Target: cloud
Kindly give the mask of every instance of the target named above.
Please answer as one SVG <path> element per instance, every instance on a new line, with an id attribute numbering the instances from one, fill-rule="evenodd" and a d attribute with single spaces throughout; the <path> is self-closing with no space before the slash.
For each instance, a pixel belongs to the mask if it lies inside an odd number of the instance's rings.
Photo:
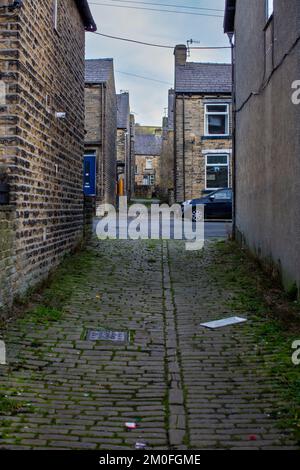
<path id="1" fill-rule="evenodd" d="M 129 10 L 118 8 L 90 5 L 93 14 L 98 27 L 98 31 L 107 34 L 139 40 L 174 46 L 179 43 L 185 43 L 189 39 L 199 40 L 202 46 L 211 45 L 221 46 L 228 45 L 227 39 L 222 30 L 222 19 L 197 16 L 193 15 L 183 15 L 135 10 Z M 174 79 L 174 58 L 172 49 L 162 49 L 136 45 L 87 33 L 86 54 L 87 58 L 114 57 L 114 69 L 172 83 Z M 168 99 L 168 90 L 171 86 L 116 73 L 116 84 L 117 90 L 128 90 L 130 94 L 131 108 L 136 113 L 136 119 L 140 124 L 160 125 Z M 226 51 L 193 51 L 189 60 L 197 61 L 230 62 L 230 53 Z M 207 0 L 206 4 L 200 6 L 211 8 L 224 8 L 224 0 Z M 188 5 L 193 6 L 199 6 L 199 1 L 189 0 Z M 179 4 L 185 4 L 182 0 Z"/>

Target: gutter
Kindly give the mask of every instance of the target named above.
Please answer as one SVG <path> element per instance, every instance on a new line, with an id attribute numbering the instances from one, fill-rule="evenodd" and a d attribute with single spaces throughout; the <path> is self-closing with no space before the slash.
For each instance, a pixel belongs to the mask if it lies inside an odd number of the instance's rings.
<path id="1" fill-rule="evenodd" d="M 87 0 L 75 0 L 75 2 L 80 13 L 85 27 L 85 30 L 90 32 L 94 32 L 98 29 L 94 20 Z"/>

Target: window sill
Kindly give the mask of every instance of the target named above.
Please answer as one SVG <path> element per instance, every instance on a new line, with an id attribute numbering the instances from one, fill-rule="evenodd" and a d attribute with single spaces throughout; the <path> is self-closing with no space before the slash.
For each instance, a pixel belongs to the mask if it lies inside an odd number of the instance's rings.
<path id="1" fill-rule="evenodd" d="M 232 136 L 230 135 L 206 135 L 201 137 L 201 140 L 231 140 L 232 138 Z"/>

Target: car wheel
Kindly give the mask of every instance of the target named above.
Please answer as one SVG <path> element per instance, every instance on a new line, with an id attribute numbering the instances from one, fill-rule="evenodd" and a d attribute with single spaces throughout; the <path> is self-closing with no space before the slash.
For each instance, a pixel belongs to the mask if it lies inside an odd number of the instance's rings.
<path id="1" fill-rule="evenodd" d="M 194 208 L 192 212 L 192 218 L 193 222 L 199 222 L 203 221 L 203 214 L 202 210 L 196 209 Z"/>

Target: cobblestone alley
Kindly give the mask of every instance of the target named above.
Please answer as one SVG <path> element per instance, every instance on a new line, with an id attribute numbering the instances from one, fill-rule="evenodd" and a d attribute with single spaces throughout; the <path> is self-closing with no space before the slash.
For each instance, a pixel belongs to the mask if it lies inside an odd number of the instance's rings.
<path id="1" fill-rule="evenodd" d="M 136 241 L 95 242 L 90 243 L 86 256 L 89 260 L 89 267 L 82 273 L 74 271 L 67 274 L 65 282 L 73 285 L 72 294 L 64 306 L 62 315 L 45 322 L 31 314 L 9 323 L 3 333 L 7 348 L 8 364 L 0 369 L 1 390 L 6 393 L 1 402 L 1 449 L 132 449 L 139 442 L 147 443 L 147 449 L 219 449 L 294 448 L 294 443 L 289 434 L 278 429 L 275 418 L 276 404 L 280 399 L 270 380 L 265 374 L 248 323 L 213 331 L 199 327 L 201 322 L 235 314 L 227 305 L 232 293 L 211 279 L 215 245 L 211 244 L 203 252 L 186 252 L 184 242 Z M 102 329 L 129 333 L 128 342 L 90 341 L 86 339 L 88 331 Z M 124 423 L 134 421 L 138 429 L 127 430 Z"/>

